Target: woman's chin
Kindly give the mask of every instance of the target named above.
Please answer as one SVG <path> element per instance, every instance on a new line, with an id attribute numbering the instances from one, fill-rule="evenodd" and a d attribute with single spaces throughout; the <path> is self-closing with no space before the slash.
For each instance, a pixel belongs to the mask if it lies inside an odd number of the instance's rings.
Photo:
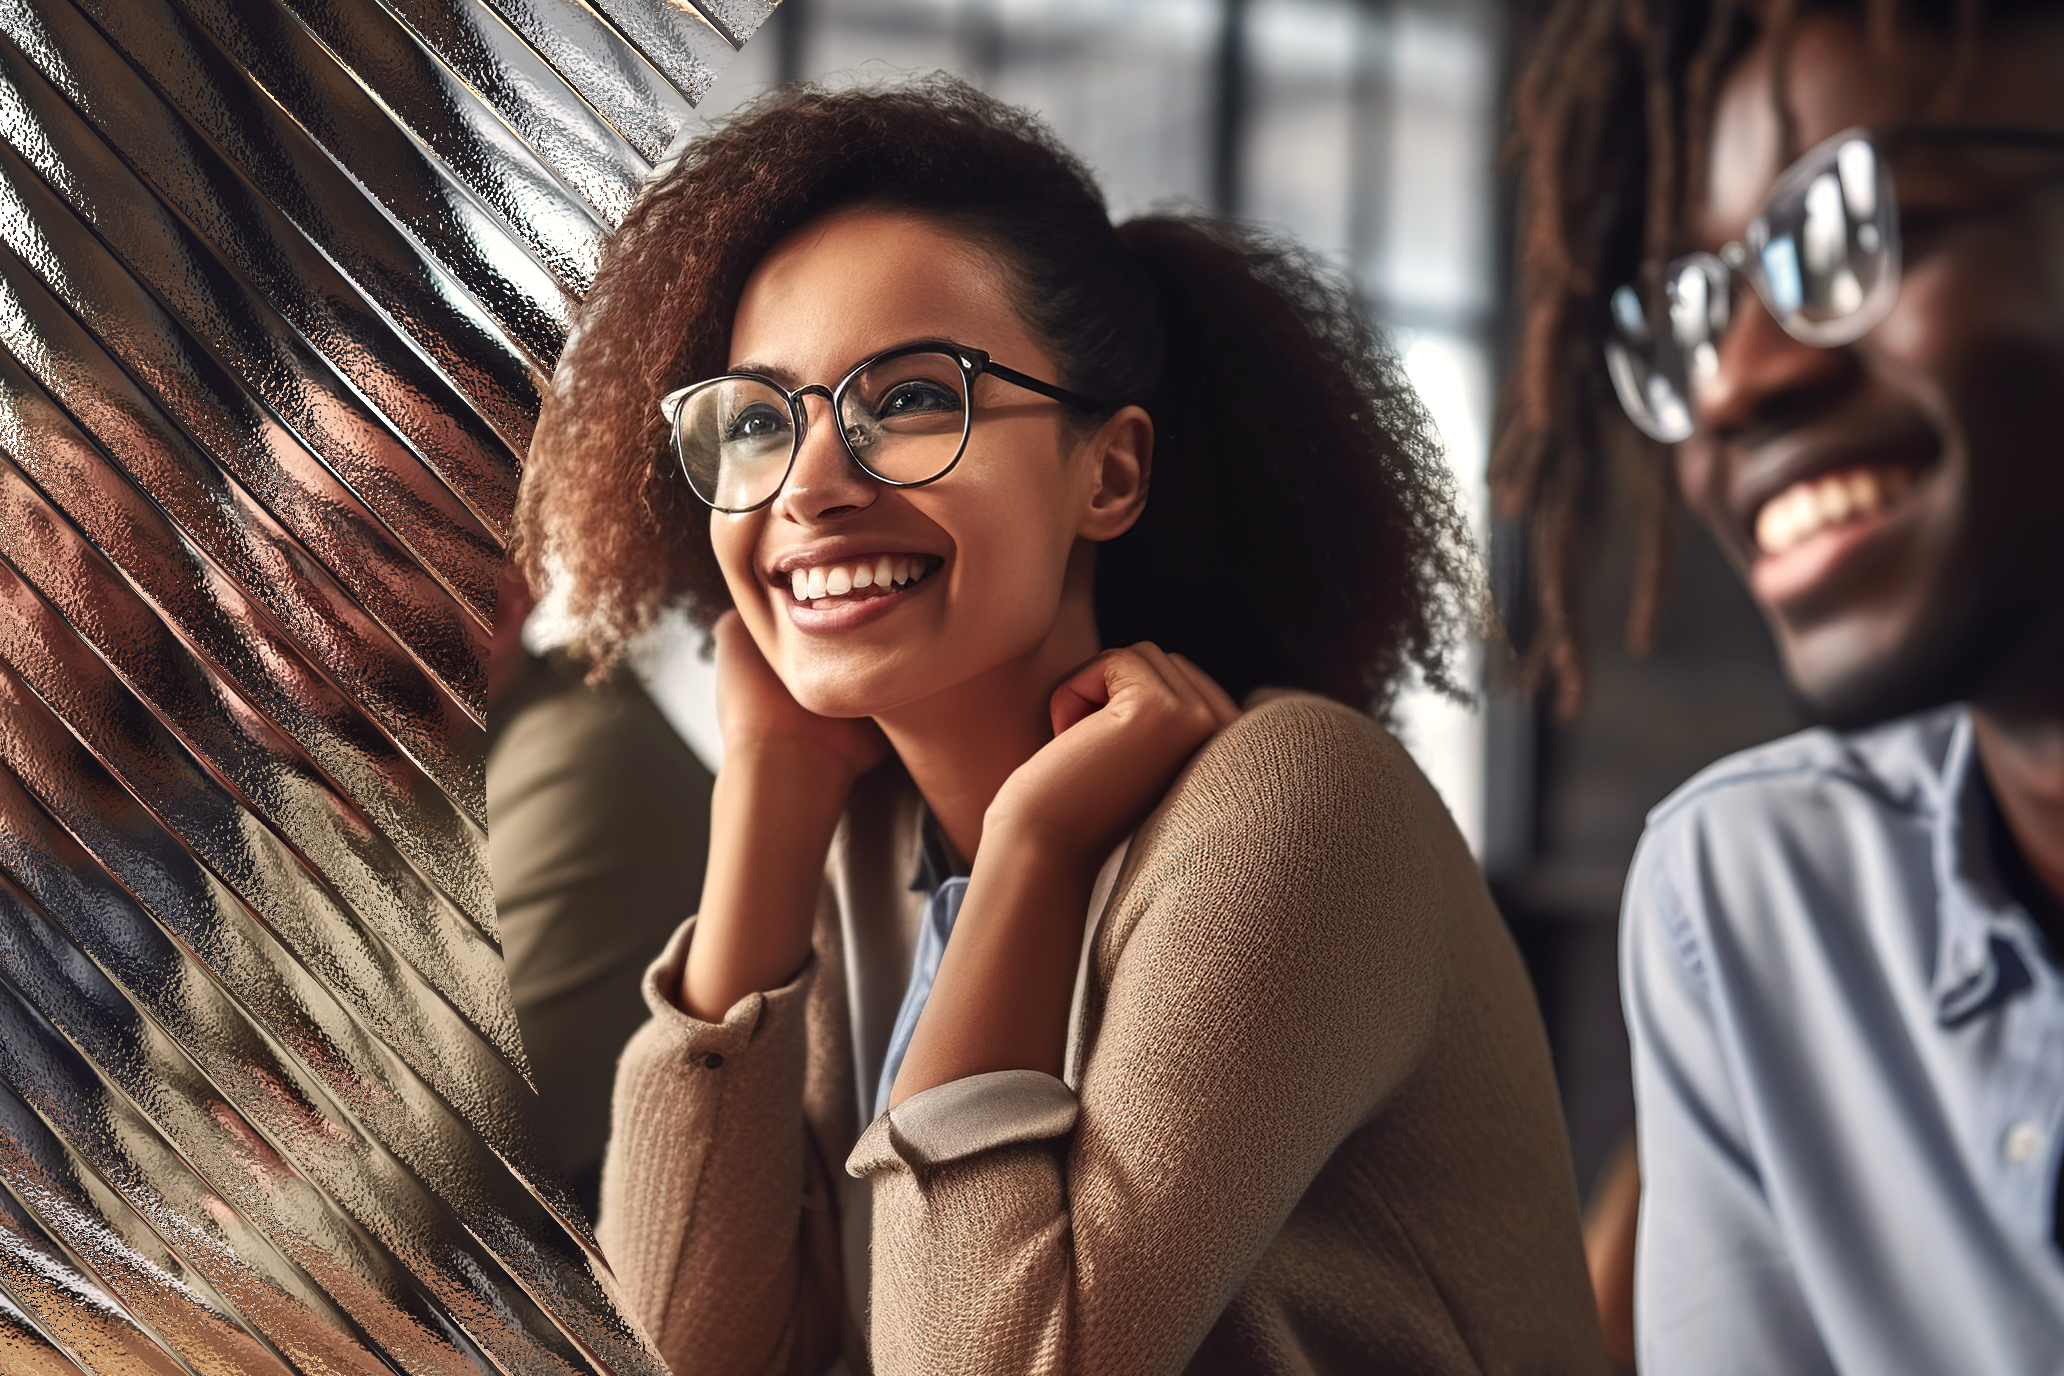
<path id="1" fill-rule="evenodd" d="M 798 704 L 815 715 L 836 719 L 853 719 L 877 717 L 922 694 L 921 689 L 900 681 L 900 677 L 861 675 L 782 674 L 783 681 Z"/>

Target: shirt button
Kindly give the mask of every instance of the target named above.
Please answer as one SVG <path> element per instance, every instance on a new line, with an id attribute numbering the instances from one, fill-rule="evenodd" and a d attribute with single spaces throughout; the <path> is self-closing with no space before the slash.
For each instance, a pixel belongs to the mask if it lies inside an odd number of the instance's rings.
<path id="1" fill-rule="evenodd" d="M 2038 1123 L 2024 1120 L 2010 1127 L 2003 1138 L 2001 1149 L 2004 1159 L 2011 1164 L 2019 1165 L 2029 1162 L 2036 1154 L 2043 1142 L 2044 1133 Z"/>

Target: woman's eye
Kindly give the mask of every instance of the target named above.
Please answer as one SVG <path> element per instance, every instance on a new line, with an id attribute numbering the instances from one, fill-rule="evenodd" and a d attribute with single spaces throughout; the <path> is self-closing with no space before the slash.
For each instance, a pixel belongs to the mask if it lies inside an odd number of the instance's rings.
<path id="1" fill-rule="evenodd" d="M 765 440 L 779 435 L 786 430 L 788 418 L 769 406 L 752 406 L 735 416 L 727 427 L 725 437 L 727 441 L 744 441 Z"/>
<path id="2" fill-rule="evenodd" d="M 876 407 L 877 413 L 882 419 L 959 410 L 961 404 L 958 391 L 938 383 L 927 381 L 911 381 L 898 384 L 886 393 Z"/>

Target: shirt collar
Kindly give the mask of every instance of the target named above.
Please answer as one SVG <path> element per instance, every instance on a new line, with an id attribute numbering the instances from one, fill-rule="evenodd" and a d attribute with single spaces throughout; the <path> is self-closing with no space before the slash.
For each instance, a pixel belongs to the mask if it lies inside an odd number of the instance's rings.
<path id="1" fill-rule="evenodd" d="M 1978 759 L 1971 713 L 1960 710 L 1945 753 L 1938 797 L 1933 800 L 1933 858 L 1938 897 L 1939 925 L 1937 960 L 1931 992 L 1942 1026 L 1963 1024 L 2031 985 L 2027 963 L 2013 938 L 2020 909 L 1999 875 L 1991 834 L 1989 788 Z"/>
<path id="2" fill-rule="evenodd" d="M 929 894 L 934 893 L 951 877 L 968 874 L 970 867 L 962 859 L 928 807 L 920 802 L 919 843 L 913 876 L 909 884 L 910 891 Z"/>

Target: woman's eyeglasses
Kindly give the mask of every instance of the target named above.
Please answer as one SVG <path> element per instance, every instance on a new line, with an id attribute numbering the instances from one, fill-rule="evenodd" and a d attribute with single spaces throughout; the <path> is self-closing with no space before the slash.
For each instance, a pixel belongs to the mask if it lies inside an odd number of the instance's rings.
<path id="1" fill-rule="evenodd" d="M 1829 349 L 1855 341 L 1885 318 L 1898 295 L 1901 263 L 1900 221 L 1888 153 L 1908 143 L 1972 143 L 2064 152 L 2064 131 L 1921 125 L 1880 135 L 1860 128 L 1842 132 L 1814 147 L 1782 174 L 1741 241 L 1727 244 L 1718 254 L 1696 253 L 1677 258 L 1666 266 L 1653 310 L 1633 284 L 1619 286 L 1609 301 L 1610 325 L 1604 349 L 1608 371 L 1623 408 L 1637 426 L 1654 439 L 1671 444 L 1691 436 L 1696 425 L 1691 396 L 1719 370 L 1719 342 L 1731 322 L 1737 279 L 1746 281 L 1781 328 L 1805 344 Z"/>
<path id="2" fill-rule="evenodd" d="M 972 424 L 971 395 L 976 378 L 988 375 L 1094 415 L 1112 409 L 1103 402 L 1036 379 L 994 362 L 982 351 L 941 340 L 924 340 L 890 349 L 861 362 L 833 387 L 811 384 L 790 391 L 762 374 L 727 374 L 682 388 L 663 397 L 659 407 L 672 429 L 677 457 L 694 493 L 720 513 L 746 513 L 770 503 L 785 484 L 809 427 L 804 398 L 814 393 L 828 401 L 847 454 L 875 481 L 898 488 L 920 487 L 946 476 L 963 456 Z"/>

